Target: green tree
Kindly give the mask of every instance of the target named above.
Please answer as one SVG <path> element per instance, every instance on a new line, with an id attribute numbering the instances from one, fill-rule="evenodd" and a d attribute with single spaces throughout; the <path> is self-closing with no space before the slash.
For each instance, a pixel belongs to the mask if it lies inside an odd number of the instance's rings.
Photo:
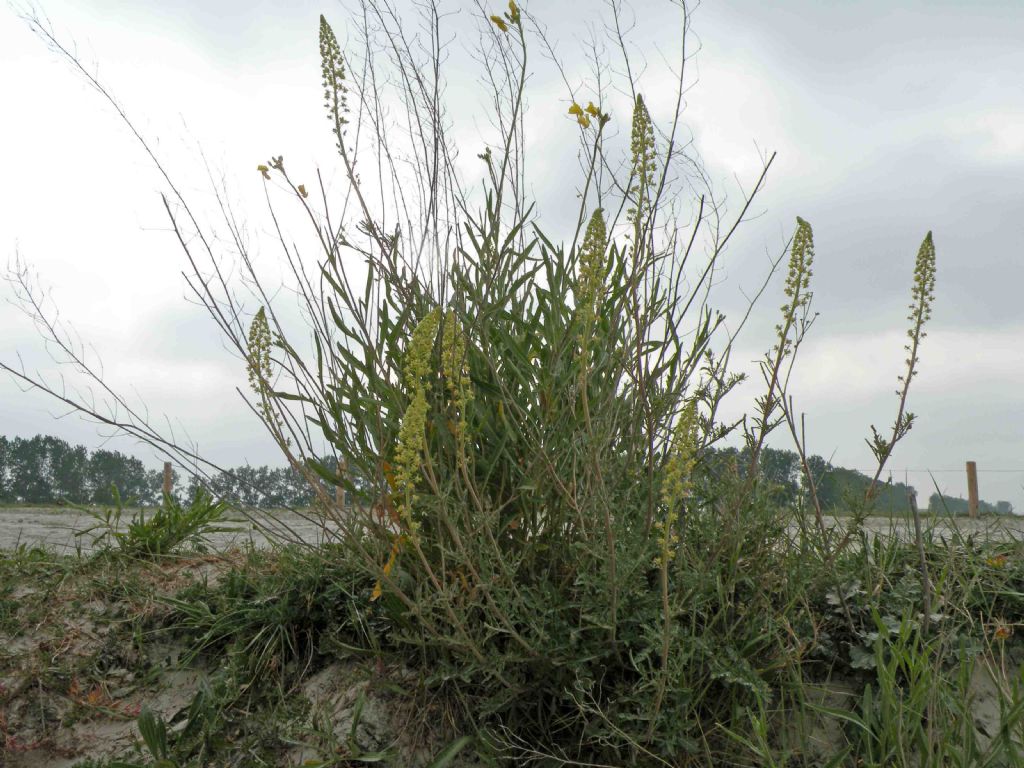
<path id="1" fill-rule="evenodd" d="M 10 489 L 9 470 L 11 443 L 5 436 L 0 436 L 0 502 L 10 502 L 14 500 Z"/>
<path id="2" fill-rule="evenodd" d="M 48 459 L 49 481 L 55 500 L 64 500 L 74 503 L 86 503 L 89 498 L 87 484 L 88 450 L 82 446 L 72 446 L 60 438 L 48 436 L 43 439 Z"/>
<path id="3" fill-rule="evenodd" d="M 117 451 L 101 450 L 94 451 L 89 458 L 87 470 L 89 501 L 96 504 L 113 504 L 112 485 L 116 487 L 122 499 L 147 503 L 151 497 L 150 479 L 145 467 L 140 460 Z"/>
<path id="4" fill-rule="evenodd" d="M 54 499 L 53 489 L 50 484 L 50 474 L 47 460 L 46 445 L 42 434 L 29 439 L 15 438 L 11 444 L 9 469 L 10 491 L 13 500 L 25 503 L 52 503 Z"/>
<path id="5" fill-rule="evenodd" d="M 764 447 L 762 451 L 759 463 L 760 479 L 769 485 L 770 497 L 781 505 L 790 505 L 797 501 L 799 493 L 800 463 L 798 454 L 793 451 Z M 749 452 L 745 451 L 744 460 L 748 460 Z"/>
<path id="6" fill-rule="evenodd" d="M 858 509 L 872 483 L 872 478 L 855 470 L 829 465 L 818 457 L 811 457 L 808 462 L 812 467 L 812 472 L 816 477 L 816 485 L 819 501 L 824 511 L 846 511 Z M 869 512 L 880 514 L 901 514 L 909 511 L 909 494 L 917 494 L 912 486 L 897 482 L 889 482 L 876 485 L 874 497 Z"/>
<path id="7" fill-rule="evenodd" d="M 968 499 L 936 493 L 932 493 L 929 499 L 928 512 L 938 515 L 967 516 L 969 512 L 969 503 Z M 1012 506 L 1007 502 L 999 502 L 995 505 L 983 500 L 979 500 L 978 509 L 979 514 L 1005 514 L 1012 513 Z M 1000 504 L 1006 505 L 1001 508 L 1008 511 L 1000 512 Z"/>

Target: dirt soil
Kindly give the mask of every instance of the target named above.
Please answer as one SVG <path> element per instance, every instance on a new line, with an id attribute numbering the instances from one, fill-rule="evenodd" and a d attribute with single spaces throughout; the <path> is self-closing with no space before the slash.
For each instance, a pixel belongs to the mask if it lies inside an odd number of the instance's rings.
<path id="1" fill-rule="evenodd" d="M 211 680 L 210 668 L 184 661 L 186 646 L 159 632 L 163 615 L 171 612 L 167 599 L 195 582 L 215 582 L 246 559 L 238 544 L 266 545 L 268 539 L 251 523 L 240 524 L 238 533 L 217 535 L 218 553 L 174 557 L 123 567 L 98 564 L 103 558 L 57 558 L 52 552 L 89 551 L 88 538 L 74 536 L 95 522 L 88 514 L 70 510 L 0 509 L 0 549 L 27 545 L 5 565 L 0 586 L 0 766 L 72 768 L 87 759 L 99 761 L 135 752 L 143 765 L 136 717 L 146 705 L 174 727 L 180 727 L 199 690 Z M 443 722 L 443 712 L 432 718 L 411 717 L 410 702 L 393 692 L 417 687 L 410 670 L 381 668 L 365 662 L 333 662 L 306 675 L 294 693 L 299 705 L 293 748 L 275 764 L 300 766 L 319 759 L 327 742 L 372 754 L 400 747 L 401 760 L 382 765 L 423 766 L 443 743 L 438 733 L 410 732 L 407 722 Z M 972 682 L 974 723 L 981 734 L 997 734 L 1004 692 L 995 680 L 1019 680 L 1017 668 L 995 675 L 979 667 Z M 932 527 L 939 536 L 954 532 L 1012 540 L 1024 538 L 1024 520 L 991 519 L 942 521 Z M 315 543 L 320 535 L 315 524 L 289 512 L 266 520 L 268 524 L 285 524 L 293 533 Z M 874 519 L 868 527 L 877 534 L 912 538 L 912 521 Z M 823 756 L 833 750 L 841 736 L 832 722 L 813 734 Z M 841 681 L 828 688 L 829 707 L 849 706 Z M 26 550 L 43 544 L 51 554 Z"/>
<path id="2" fill-rule="evenodd" d="M 173 609 L 166 601 L 198 582 L 214 583 L 245 562 L 245 554 L 236 550 L 218 554 L 184 556 L 125 564 L 122 560 L 56 558 L 38 550 L 0 564 L 0 764 L 4 768 L 61 768 L 105 766 L 112 758 L 150 766 L 153 760 L 142 747 L 138 716 L 145 706 L 167 723 L 171 735 L 186 727 L 200 692 L 214 689 L 223 678 L 217 657 L 190 659 L 186 641 L 162 628 Z M 428 764 L 451 736 L 440 729 L 445 713 L 423 718 L 422 703 L 400 693 L 416 689 L 414 672 L 373 659 L 334 659 L 301 675 L 301 681 L 282 700 L 288 703 L 264 713 L 242 705 L 237 766 L 269 764 L 248 758 L 243 743 L 260 739 L 259 731 L 276 729 L 289 747 L 276 750 L 273 766 L 348 765 L 347 755 L 361 755 L 369 762 L 414 768 Z M 455 762 L 451 768 L 465 768 L 475 763 Z M 387 753 L 395 762 L 370 758 Z"/>

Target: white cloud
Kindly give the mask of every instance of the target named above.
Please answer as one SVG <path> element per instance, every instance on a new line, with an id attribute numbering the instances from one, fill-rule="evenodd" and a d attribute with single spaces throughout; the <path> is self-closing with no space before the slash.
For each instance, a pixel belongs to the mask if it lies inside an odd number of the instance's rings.
<path id="1" fill-rule="evenodd" d="M 1003 110 L 993 109 L 984 112 L 960 116 L 948 121 L 946 129 L 966 155 L 991 163 L 1024 161 L 1024 109 L 1012 110 Z"/>

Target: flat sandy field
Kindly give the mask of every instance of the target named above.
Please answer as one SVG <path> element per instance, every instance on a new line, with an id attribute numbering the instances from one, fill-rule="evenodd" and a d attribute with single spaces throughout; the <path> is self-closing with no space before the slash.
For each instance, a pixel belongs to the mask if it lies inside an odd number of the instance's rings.
<path id="1" fill-rule="evenodd" d="M 59 552 L 90 551 L 93 536 L 83 532 L 98 523 L 90 513 L 68 508 L 0 507 L 0 549 L 13 549 L 20 545 L 45 547 Z M 316 543 L 324 539 L 324 534 L 316 521 L 302 514 L 289 511 L 259 512 L 247 519 L 240 515 L 228 524 L 237 529 L 230 533 L 217 533 L 209 536 L 211 549 L 218 550 L 247 545 L 266 546 L 268 542 L 266 530 L 277 531 L 280 538 Z M 1024 517 L 985 517 L 973 520 L 965 518 L 939 518 L 925 517 L 921 522 L 936 535 L 951 535 L 957 530 L 966 535 L 976 534 L 988 539 L 1024 540 Z M 913 538 L 913 520 L 906 518 L 871 517 L 867 521 L 867 528 L 875 534 L 894 534 L 906 539 Z M 845 518 L 826 518 L 828 526 L 843 522 Z M 122 519 L 129 520 L 132 513 L 126 509 Z"/>
<path id="2" fill-rule="evenodd" d="M 100 531 L 86 532 L 97 525 L 97 519 L 90 513 L 71 508 L 15 507 L 0 507 L 0 549 L 12 549 L 20 546 L 42 546 L 60 553 L 72 553 L 79 549 L 83 552 L 91 552 L 93 539 Z M 296 538 L 309 543 L 316 543 L 324 538 L 318 524 L 304 515 L 287 511 L 255 512 L 250 520 L 239 514 L 234 515 L 225 525 L 237 529 L 229 533 L 216 533 L 209 536 L 210 548 L 220 550 L 251 543 L 257 546 L 267 546 L 269 536 L 260 528 L 265 528 L 289 539 Z M 122 515 L 122 524 L 127 523 L 136 510 L 125 510 Z"/>

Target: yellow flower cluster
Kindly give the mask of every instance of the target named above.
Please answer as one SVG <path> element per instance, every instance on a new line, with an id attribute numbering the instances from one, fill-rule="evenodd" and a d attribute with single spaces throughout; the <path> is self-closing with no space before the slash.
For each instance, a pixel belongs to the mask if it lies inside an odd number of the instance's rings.
<path id="1" fill-rule="evenodd" d="M 936 266 L 936 256 L 932 233 L 929 231 L 921 245 L 915 262 L 914 277 L 912 292 L 912 303 L 910 307 L 911 312 L 908 319 L 917 324 L 919 311 L 920 315 L 920 324 L 923 325 L 931 316 L 931 305 L 934 297 Z M 914 337 L 912 329 L 907 335 Z"/>
<path id="2" fill-rule="evenodd" d="M 696 401 L 690 401 L 684 408 L 681 414 L 674 433 L 672 446 L 666 466 L 661 491 L 661 500 L 666 509 L 666 520 L 656 522 L 655 527 L 659 532 L 658 541 L 660 552 L 657 565 L 665 565 L 673 558 L 679 540 L 676 531 L 680 504 L 688 495 L 692 487 L 692 473 L 696 465 L 697 447 L 697 429 L 698 425 Z"/>
<path id="3" fill-rule="evenodd" d="M 344 59 L 340 46 L 332 29 L 323 15 L 321 15 L 319 36 L 322 74 L 322 81 L 324 89 L 324 103 L 328 119 L 332 124 L 332 132 L 335 134 L 339 151 L 343 149 L 342 138 L 343 126 L 347 124 L 347 98 L 346 73 Z"/>
<path id="4" fill-rule="evenodd" d="M 787 304 L 782 306 L 783 323 L 775 327 L 779 338 L 779 344 L 785 353 L 792 344 L 788 336 L 788 329 L 796 320 L 797 314 L 800 310 L 809 307 L 812 295 L 809 290 L 814 254 L 813 232 L 810 223 L 797 216 L 797 229 L 792 242 L 784 293 L 789 300 Z"/>
<path id="5" fill-rule="evenodd" d="M 448 311 L 445 316 L 442 338 L 441 351 L 442 372 L 450 394 L 452 406 L 457 410 L 458 418 L 455 431 L 460 448 L 465 448 L 468 425 L 466 418 L 467 407 L 473 398 L 472 384 L 466 366 L 466 348 L 463 327 L 453 311 Z"/>
<path id="6" fill-rule="evenodd" d="M 508 6 L 510 11 L 505 12 L 503 16 L 496 15 L 492 15 L 488 18 L 503 32 L 509 32 L 510 24 L 518 26 L 521 21 L 521 14 L 514 0 L 509 0 Z"/>
<path id="7" fill-rule="evenodd" d="M 578 103 L 574 102 L 568 110 L 568 114 L 576 117 L 578 124 L 583 128 L 589 128 L 591 124 L 591 118 L 597 119 L 602 127 L 609 119 L 608 115 L 601 113 L 599 108 L 591 101 L 586 108 L 581 107 Z"/>
<path id="8" fill-rule="evenodd" d="M 631 145 L 633 166 L 632 171 L 634 182 L 629 191 L 633 198 L 635 207 L 629 209 L 628 216 L 631 221 L 642 221 L 650 208 L 650 191 L 657 171 L 655 142 L 653 124 L 642 96 L 638 94 L 635 101 L 631 133 Z"/>
<path id="9" fill-rule="evenodd" d="M 270 407 L 270 381 L 273 373 L 270 352 L 272 344 L 272 337 L 266 315 L 265 308 L 261 307 L 254 317 L 249 329 L 247 369 L 250 386 L 259 398 L 258 409 L 266 421 L 275 425 L 280 429 L 284 427 L 281 417 Z"/>
<path id="10" fill-rule="evenodd" d="M 440 309 L 434 309 L 424 317 L 414 330 L 408 347 L 404 373 L 404 380 L 411 398 L 400 427 L 394 465 L 394 491 L 399 497 L 397 513 L 411 534 L 416 535 L 417 522 L 412 519 L 411 510 L 414 499 L 414 490 L 420 470 L 422 452 L 425 446 L 425 432 L 428 407 L 426 396 L 431 384 L 426 379 L 431 370 L 430 361 L 440 319 Z"/>
<path id="11" fill-rule="evenodd" d="M 602 208 L 597 208 L 593 213 L 588 224 L 580 254 L 577 288 L 578 311 L 587 331 L 596 317 L 596 311 L 604 281 L 605 261 L 605 254 L 607 247 L 607 233 Z"/>
<path id="12" fill-rule="evenodd" d="M 270 379 L 272 373 L 270 356 L 271 334 L 264 307 L 260 307 L 251 324 L 248 337 L 249 357 L 247 366 L 250 385 L 256 394 L 262 394 L 266 388 L 266 384 Z"/>

